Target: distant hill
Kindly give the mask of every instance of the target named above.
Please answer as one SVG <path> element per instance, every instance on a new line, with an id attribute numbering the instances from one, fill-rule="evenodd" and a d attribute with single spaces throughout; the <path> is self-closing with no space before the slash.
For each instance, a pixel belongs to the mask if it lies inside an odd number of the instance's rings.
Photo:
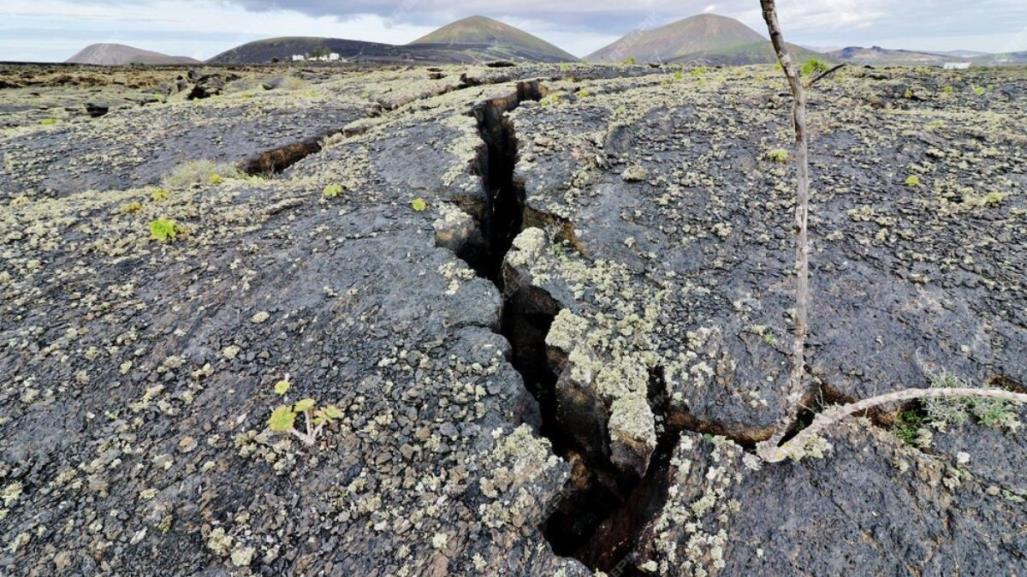
<path id="1" fill-rule="evenodd" d="M 663 62 L 667 63 L 690 62 L 731 65 L 766 63 L 776 62 L 776 57 L 768 39 L 738 20 L 713 14 L 703 14 L 684 19 L 655 29 L 634 31 L 606 47 L 585 57 L 586 61 L 602 63 L 618 63 L 632 58 L 639 62 Z M 789 45 L 800 60 L 816 57 L 825 58 L 821 54 L 793 45 Z"/>
<path id="2" fill-rule="evenodd" d="M 500 54 L 506 54 L 515 59 L 523 59 L 550 62 L 578 61 L 576 57 L 550 43 L 519 29 L 496 20 L 481 16 L 473 16 L 446 25 L 423 37 L 412 42 L 409 46 L 427 46 L 455 48 L 461 46 L 488 46 L 490 51 Z"/>
<path id="3" fill-rule="evenodd" d="M 887 49 L 877 46 L 868 48 L 852 46 L 828 54 L 828 56 L 837 61 L 857 64 L 865 64 L 883 66 L 891 65 L 900 66 L 940 66 L 946 62 L 961 61 L 966 59 L 957 56 L 917 51 L 894 49 Z"/>
<path id="4" fill-rule="evenodd" d="M 231 49 L 211 58 L 208 62 L 214 64 L 265 64 L 275 60 L 290 61 L 293 55 L 303 55 L 307 56 L 320 54 L 337 53 L 343 58 L 349 60 L 391 61 L 405 59 L 406 54 L 401 47 L 386 44 L 343 39 L 316 37 L 279 37 L 250 42 Z"/>
<path id="5" fill-rule="evenodd" d="M 424 37 L 406 45 L 395 45 L 344 39 L 316 37 L 286 37 L 266 39 L 247 43 L 222 53 L 209 60 L 211 64 L 264 64 L 275 60 L 290 61 L 294 55 L 310 55 L 336 53 L 344 60 L 354 62 L 410 63 L 468 63 L 484 61 L 507 60 L 535 62 L 577 61 L 574 56 L 532 35 L 497 21 L 482 17 L 472 17 L 447 25 Z"/>
<path id="6" fill-rule="evenodd" d="M 133 64 L 163 65 L 186 64 L 199 64 L 200 61 L 187 57 L 171 56 L 156 52 L 144 50 L 121 44 L 99 43 L 88 46 L 74 55 L 65 62 L 69 63 L 114 66 Z"/>
<path id="7" fill-rule="evenodd" d="M 1027 51 L 995 54 L 966 50 L 957 50 L 941 52 L 931 52 L 884 48 L 877 46 L 867 47 L 847 47 L 827 54 L 831 59 L 842 62 L 880 66 L 941 66 L 946 63 L 955 62 L 968 62 L 975 65 L 988 66 L 1020 65 L 1027 64 Z"/>

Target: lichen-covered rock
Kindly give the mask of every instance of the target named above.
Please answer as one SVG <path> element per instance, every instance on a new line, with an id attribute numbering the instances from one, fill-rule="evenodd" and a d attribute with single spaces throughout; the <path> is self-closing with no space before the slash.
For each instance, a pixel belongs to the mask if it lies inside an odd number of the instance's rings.
<path id="1" fill-rule="evenodd" d="M 635 394 L 620 397 L 611 404 L 608 426 L 610 432 L 611 460 L 614 464 L 624 469 L 633 471 L 640 477 L 644 475 L 649 465 L 649 459 L 656 447 L 656 437 L 654 417 L 651 407 L 643 396 Z"/>

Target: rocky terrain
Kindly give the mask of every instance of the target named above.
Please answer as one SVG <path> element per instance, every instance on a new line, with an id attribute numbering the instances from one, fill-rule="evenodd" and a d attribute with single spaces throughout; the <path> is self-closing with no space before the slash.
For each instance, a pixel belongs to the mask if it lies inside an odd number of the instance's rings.
<path id="1" fill-rule="evenodd" d="M 84 114 L 83 89 L 53 77 L 92 78 L 78 69 L 12 66 L 1 72 L 0 151 L 0 575 L 723 576 L 766 575 L 1021 575 L 1027 572 L 1024 410 L 998 405 L 911 405 L 886 408 L 836 427 L 821 458 L 762 465 L 752 447 L 773 434 L 785 407 L 791 298 L 792 141 L 786 85 L 773 65 L 723 69 L 537 64 L 498 68 L 469 66 L 312 69 L 117 70 L 110 79 L 143 75 L 135 86 L 103 85 L 102 96 L 150 94 L 146 102 L 122 102 L 101 115 Z M 911 386 L 986 385 L 1022 391 L 1027 380 L 1027 202 L 1027 73 L 1021 68 L 957 71 L 849 66 L 811 90 L 813 294 L 808 374 L 818 391 L 804 402 L 810 416 L 826 405 Z M 302 431 L 314 411 L 326 424 L 310 445 L 280 428 Z M 49 108 L 26 110 L 34 91 Z"/>

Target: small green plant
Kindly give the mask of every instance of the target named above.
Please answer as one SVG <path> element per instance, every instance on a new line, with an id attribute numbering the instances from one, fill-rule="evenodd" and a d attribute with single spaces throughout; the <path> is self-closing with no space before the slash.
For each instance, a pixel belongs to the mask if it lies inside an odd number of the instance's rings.
<path id="1" fill-rule="evenodd" d="M 776 337 L 771 328 L 764 325 L 754 325 L 751 331 L 760 336 L 767 345 L 772 346 L 776 346 Z"/>
<path id="2" fill-rule="evenodd" d="M 164 218 L 158 218 L 150 222 L 149 227 L 152 239 L 161 243 L 165 243 L 174 241 L 182 231 L 178 225 L 172 220 Z"/>
<path id="3" fill-rule="evenodd" d="M 923 437 L 924 416 L 919 412 L 915 410 L 904 410 L 899 413 L 894 424 L 893 431 L 898 438 L 908 445 L 915 446 L 920 446 L 920 442 Z"/>
<path id="4" fill-rule="evenodd" d="M 996 206 L 1002 203 L 1008 195 L 1007 193 L 997 192 L 990 192 L 984 196 L 983 201 L 984 206 Z"/>
<path id="5" fill-rule="evenodd" d="M 342 412 L 333 405 L 317 409 L 315 399 L 305 398 L 295 403 L 280 405 L 273 409 L 268 421 L 268 427 L 272 432 L 290 434 L 296 437 L 307 446 L 313 446 L 316 442 L 318 437 L 325 427 L 342 416 Z M 277 395 L 283 396 L 290 390 L 291 386 L 287 376 L 274 384 L 274 391 Z M 305 431 L 296 430 L 296 420 L 301 413 L 305 419 Z"/>
<path id="6" fill-rule="evenodd" d="M 684 75 L 683 71 L 679 70 L 678 70 L 674 72 L 673 77 L 675 81 L 681 81 L 684 79 Z"/>
<path id="7" fill-rule="evenodd" d="M 967 422 L 971 416 L 983 425 L 1001 429 L 1016 430 L 1022 426 L 1019 420 L 1017 410 L 1013 404 L 1001 399 L 981 397 L 949 398 L 932 399 L 926 403 L 927 411 L 932 423 L 936 428 L 944 429 L 949 425 L 960 425 Z M 959 388 L 967 386 L 958 378 L 946 372 L 932 378 L 931 388 Z"/>
<path id="8" fill-rule="evenodd" d="M 811 58 L 803 63 L 801 70 L 801 76 L 812 76 L 817 74 L 821 74 L 828 71 L 829 67 L 827 63 L 815 58 Z"/>
<path id="9" fill-rule="evenodd" d="M 39 124 L 43 126 L 51 126 L 55 125 L 58 121 L 54 118 L 46 118 L 39 121 Z"/>
<path id="10" fill-rule="evenodd" d="M 588 90 L 583 88 L 577 92 L 577 97 L 583 99 L 588 98 L 592 95 L 591 94 Z"/>
<path id="11" fill-rule="evenodd" d="M 543 107 L 555 106 L 561 102 L 561 98 L 559 94 L 554 93 L 548 95 L 541 99 L 540 104 Z"/>
<path id="12" fill-rule="evenodd" d="M 917 187 L 921 185 L 921 179 L 916 175 L 908 175 L 904 182 L 905 186 L 910 187 Z"/>
<path id="13" fill-rule="evenodd" d="M 690 75 L 695 78 L 699 78 L 707 74 L 709 71 L 708 67 L 700 65 L 695 67 L 690 70 Z"/>
<path id="14" fill-rule="evenodd" d="M 427 210 L 428 206 L 427 202 L 422 198 L 418 197 L 411 201 L 411 208 L 416 212 L 423 212 Z"/>
<path id="15" fill-rule="evenodd" d="M 986 92 L 986 88 L 975 84 L 971 84 L 971 88 L 976 95 L 979 96 L 983 96 Z"/>
<path id="16" fill-rule="evenodd" d="M 766 152 L 766 158 L 772 162 L 783 164 L 788 162 L 790 158 L 790 154 L 788 150 L 784 149 L 774 149 Z"/>
<path id="17" fill-rule="evenodd" d="M 119 208 L 120 212 L 124 214 L 134 214 L 138 212 L 142 209 L 142 204 L 137 201 L 133 201 L 122 204 Z"/>
<path id="18" fill-rule="evenodd" d="M 942 88 L 941 92 L 944 97 L 950 97 L 954 95 L 955 91 L 954 87 L 950 85 L 947 85 Z"/>
<path id="19" fill-rule="evenodd" d="M 637 62 L 636 58 L 632 56 L 623 60 L 623 64 L 627 66 L 632 66 L 637 64 Z"/>
<path id="20" fill-rule="evenodd" d="M 340 184 L 334 183 L 325 186 L 322 192 L 322 196 L 325 198 L 335 198 L 341 195 L 343 191 L 343 186 Z"/>
<path id="21" fill-rule="evenodd" d="M 156 188 L 151 193 L 151 200 L 154 202 L 161 202 L 167 200 L 169 197 L 169 190 L 162 188 Z"/>
<path id="22" fill-rule="evenodd" d="M 1018 413 L 1010 403 L 997 399 L 981 398 L 979 399 L 971 399 L 970 408 L 971 412 L 982 425 L 997 429 L 1005 429 L 1014 431 L 1023 426 L 1018 417 Z"/>

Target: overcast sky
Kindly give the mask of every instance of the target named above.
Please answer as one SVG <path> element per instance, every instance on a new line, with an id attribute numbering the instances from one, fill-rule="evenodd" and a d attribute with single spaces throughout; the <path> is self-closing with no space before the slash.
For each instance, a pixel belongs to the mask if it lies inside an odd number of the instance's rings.
<path id="1" fill-rule="evenodd" d="M 445 1 L 441 0 L 175 0 L 0 0 L 0 60 L 31 61 L 63 61 L 89 43 L 116 42 L 171 54 L 204 59 L 244 42 L 274 36 L 326 36 L 400 44 L 410 41 L 449 21 L 476 14 L 493 17 L 531 32 L 579 56 L 594 51 L 634 29 L 654 27 L 704 11 L 735 17 L 763 33 L 758 0 L 691 1 L 687 0 L 518 0 L 503 7 L 494 0 Z M 779 0 L 782 21 L 788 40 L 811 47 L 838 47 L 856 45 L 925 50 L 975 50 L 998 52 L 1027 50 L 1027 0 Z"/>

